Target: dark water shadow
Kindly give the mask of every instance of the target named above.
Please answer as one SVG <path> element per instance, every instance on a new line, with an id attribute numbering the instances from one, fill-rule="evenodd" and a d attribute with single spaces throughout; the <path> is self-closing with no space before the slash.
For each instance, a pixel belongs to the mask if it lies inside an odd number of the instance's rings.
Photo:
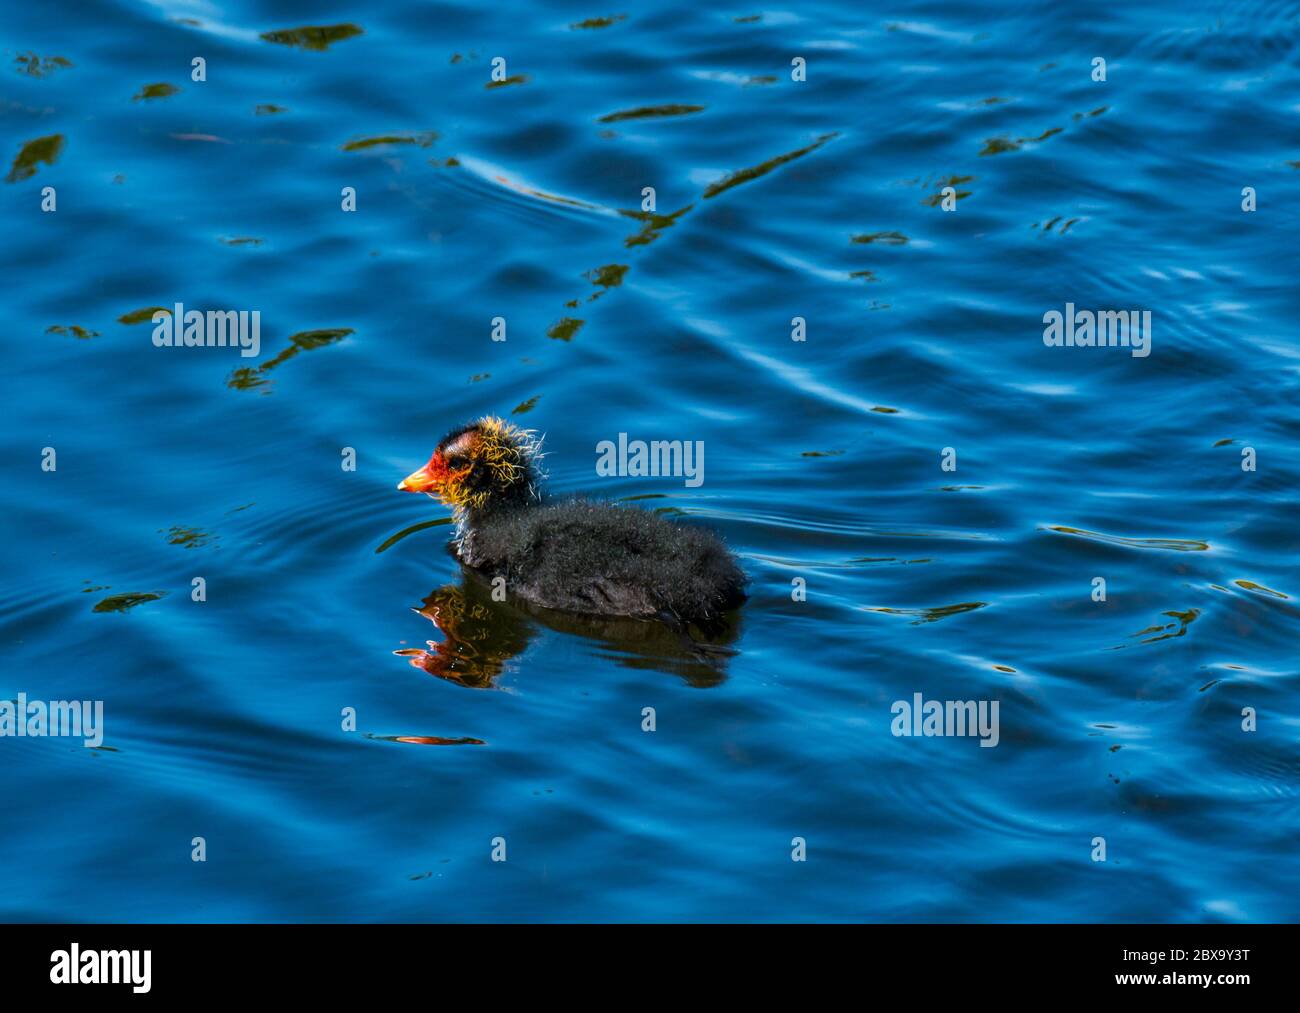
<path id="1" fill-rule="evenodd" d="M 678 676 L 695 688 L 707 688 L 725 681 L 727 661 L 737 653 L 729 647 L 740 638 L 740 613 L 732 612 L 708 635 L 693 627 L 688 636 L 658 621 L 584 616 L 540 607 L 513 598 L 494 602 L 490 585 L 476 574 L 464 572 L 460 584 L 448 584 L 432 591 L 414 611 L 432 622 L 445 637 L 441 642 L 428 641 L 428 649 L 407 648 L 393 652 L 429 674 L 469 688 L 492 688 L 510 660 L 522 654 L 538 633 L 538 626 L 597 642 L 597 654 L 623 667 L 667 672 Z"/>

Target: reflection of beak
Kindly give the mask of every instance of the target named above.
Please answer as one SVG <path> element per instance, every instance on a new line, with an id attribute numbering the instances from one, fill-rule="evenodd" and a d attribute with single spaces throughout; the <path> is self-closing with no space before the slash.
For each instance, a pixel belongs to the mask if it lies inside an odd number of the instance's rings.
<path id="1" fill-rule="evenodd" d="M 419 493 L 426 493 L 432 491 L 439 482 L 439 478 L 432 476 L 427 465 L 409 475 L 398 484 L 397 490 Z"/>

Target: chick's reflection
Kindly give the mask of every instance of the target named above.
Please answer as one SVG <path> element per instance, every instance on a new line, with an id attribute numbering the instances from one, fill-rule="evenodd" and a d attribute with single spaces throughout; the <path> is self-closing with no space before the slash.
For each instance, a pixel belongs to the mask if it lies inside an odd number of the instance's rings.
<path id="1" fill-rule="evenodd" d="M 537 634 L 539 624 L 557 632 L 579 636 L 598 643 L 595 653 L 625 667 L 663 671 L 678 675 L 694 687 L 710 687 L 724 681 L 726 659 L 737 653 L 728 646 L 739 638 L 739 613 L 734 613 L 704 638 L 696 639 L 661 622 L 584 616 L 540 608 L 520 601 L 493 601 L 489 585 L 468 573 L 460 584 L 446 584 L 430 593 L 415 612 L 432 622 L 445 637 L 441 642 L 428 640 L 428 649 L 404 649 L 393 652 L 429 674 L 471 688 L 491 688 L 513 658 L 521 654 Z"/>
<path id="2" fill-rule="evenodd" d="M 398 650 L 393 653 L 408 658 L 410 664 L 434 676 L 472 688 L 490 688 L 504 669 L 506 662 L 522 652 L 531 639 L 532 632 L 528 624 L 501 603 L 494 603 L 484 588 L 475 581 L 467 581 L 460 585 L 448 584 L 430 593 L 415 612 L 434 623 L 444 636 L 443 642 L 427 641 L 429 650 L 413 649 Z"/>

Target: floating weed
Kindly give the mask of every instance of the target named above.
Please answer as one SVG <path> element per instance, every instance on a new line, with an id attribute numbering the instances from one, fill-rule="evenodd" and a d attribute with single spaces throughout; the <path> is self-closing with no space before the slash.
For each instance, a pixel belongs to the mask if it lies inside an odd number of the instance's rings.
<path id="1" fill-rule="evenodd" d="M 892 245 L 897 246 L 906 244 L 911 240 L 905 235 L 896 231 L 882 231 L 878 232 L 853 235 L 851 241 L 856 244 L 867 244 L 878 243 L 882 245 Z"/>
<path id="2" fill-rule="evenodd" d="M 988 603 L 984 602 L 965 602 L 951 605 L 928 608 L 916 609 L 881 607 L 863 607 L 864 611 L 903 616 L 913 616 L 917 617 L 911 625 L 921 625 L 927 623 L 935 622 L 947 617 L 987 607 Z"/>
<path id="3" fill-rule="evenodd" d="M 1177 623 L 1155 625 L 1131 635 L 1135 637 L 1147 637 L 1141 643 L 1152 643 L 1185 635 L 1190 624 L 1202 614 L 1200 609 L 1193 608 L 1186 611 L 1169 610 L 1161 614 L 1178 620 Z M 1154 636 L 1146 636 L 1149 634 L 1159 634 Z"/>
<path id="4" fill-rule="evenodd" d="M 309 26 L 261 33 L 260 38 L 271 43 L 314 51 L 323 51 L 333 44 L 363 33 L 363 29 L 351 22 L 326 26 Z"/>
<path id="5" fill-rule="evenodd" d="M 54 134 L 34 139 L 24 143 L 13 163 L 6 182 L 15 182 L 24 180 L 35 174 L 38 164 L 43 163 L 49 166 L 53 165 L 62 151 L 64 140 L 63 134 Z"/>
<path id="6" fill-rule="evenodd" d="M 951 187 L 954 191 L 954 200 L 961 200 L 971 196 L 973 191 L 957 189 L 960 185 L 971 182 L 976 178 L 972 175 L 953 175 L 946 178 L 942 178 L 927 185 L 938 187 L 938 191 L 921 201 L 925 205 L 931 207 L 939 206 L 943 200 L 943 189 Z"/>
<path id="7" fill-rule="evenodd" d="M 1207 551 L 1210 547 L 1208 543 L 1201 540 L 1153 538 L 1136 538 L 1106 534 L 1062 525 L 1046 525 L 1044 529 L 1060 533 L 1132 548 L 1183 551 Z"/>
<path id="8" fill-rule="evenodd" d="M 370 136 L 345 143 L 340 148 L 344 151 L 356 151 L 383 146 L 412 145 L 424 148 L 431 146 L 440 136 L 435 132 L 428 131 L 424 132 L 403 132 L 392 134 Z"/>
<path id="9" fill-rule="evenodd" d="M 19 72 L 38 77 L 44 77 L 59 69 L 73 67 L 72 62 L 61 56 L 41 57 L 34 52 L 18 55 L 15 59 Z"/>
<path id="10" fill-rule="evenodd" d="M 622 264 L 608 264 L 587 272 L 583 275 L 593 283 L 591 284 L 607 288 L 621 285 L 630 265 Z"/>
<path id="11" fill-rule="evenodd" d="M 232 372 L 227 379 L 227 386 L 232 389 L 251 390 L 265 387 L 262 393 L 269 394 L 270 380 L 262 376 L 258 368 L 247 367 L 240 367 Z"/>
<path id="12" fill-rule="evenodd" d="M 588 298 L 589 302 L 598 298 L 610 289 L 621 285 L 630 265 L 609 264 L 587 272 L 583 275 L 594 285 L 600 287 L 600 291 L 594 293 Z M 575 300 L 567 305 L 576 306 Z"/>
<path id="13" fill-rule="evenodd" d="M 52 325 L 46 329 L 46 334 L 51 333 L 73 337 L 84 340 L 99 336 L 100 332 L 86 329 L 78 325 Z"/>
<path id="14" fill-rule="evenodd" d="M 207 545 L 216 537 L 197 528 L 178 526 L 173 526 L 168 529 L 159 529 L 159 533 L 165 534 L 169 544 L 181 546 L 187 548 L 198 548 Z"/>
<path id="15" fill-rule="evenodd" d="M 985 140 L 985 146 L 978 154 L 982 157 L 1020 150 L 1021 146 L 1020 142 L 1013 141 L 1007 138 L 993 138 Z"/>
<path id="16" fill-rule="evenodd" d="M 353 328 L 339 328 L 298 332 L 290 337 L 288 346 L 274 357 L 255 368 L 245 367 L 234 370 L 227 380 L 227 387 L 248 390 L 269 386 L 265 374 L 302 352 L 312 350 L 333 344 L 354 333 Z M 269 393 L 269 389 L 261 392 Z"/>
<path id="17" fill-rule="evenodd" d="M 703 111 L 705 107 L 701 105 L 681 104 L 665 104 L 654 106 L 647 106 L 611 113 L 599 118 L 597 122 L 608 123 L 651 118 L 673 117 L 693 114 Z"/>
<path id="18" fill-rule="evenodd" d="M 148 592 L 146 593 L 127 593 L 110 596 L 100 601 L 93 607 L 93 611 L 98 613 L 117 612 L 125 612 L 147 602 L 158 600 L 166 596 L 166 592 Z"/>
<path id="19" fill-rule="evenodd" d="M 979 152 L 979 156 L 989 156 L 1007 152 L 1020 150 L 1023 145 L 1042 142 L 1053 136 L 1062 132 L 1064 128 L 1060 127 L 1053 127 L 1045 130 L 1036 137 L 1022 137 L 1015 140 L 1005 137 L 986 139 L 984 149 Z M 1108 107 L 1104 106 L 1087 113 L 1076 113 L 1073 117 L 1076 121 L 1101 115 L 1107 111 Z"/>
<path id="20" fill-rule="evenodd" d="M 625 13 L 611 16 L 589 18 L 579 22 L 573 23 L 569 26 L 571 30 L 590 30 L 606 28 L 623 21 L 628 17 Z"/>
<path id="21" fill-rule="evenodd" d="M 146 101 L 169 97 L 179 92 L 180 88 L 165 82 L 145 85 L 133 98 L 133 101 Z"/>
<path id="22" fill-rule="evenodd" d="M 662 215 L 650 212 L 626 210 L 620 210 L 618 214 L 638 220 L 643 223 L 641 231 L 625 239 L 623 244 L 628 247 L 648 245 L 654 241 L 664 229 L 672 227 L 677 220 L 693 208 L 694 204 L 689 204 L 679 210 L 668 215 Z"/>
<path id="23" fill-rule="evenodd" d="M 152 306 L 131 311 L 122 315 L 117 319 L 119 323 L 129 326 L 151 321 L 156 313 L 172 314 L 172 310 L 166 307 Z"/>
<path id="24" fill-rule="evenodd" d="M 739 170 L 716 182 L 707 187 L 703 194 L 703 199 L 709 199 L 736 186 L 757 179 L 786 164 L 815 151 L 838 136 L 837 132 L 822 135 L 809 145 L 774 157 L 755 166 Z"/>
<path id="25" fill-rule="evenodd" d="M 1281 599 L 1290 599 L 1287 594 L 1275 590 L 1253 581 L 1240 579 L 1232 582 L 1237 586 L 1247 590 L 1275 597 Z"/>
<path id="26" fill-rule="evenodd" d="M 563 317 L 547 331 L 547 336 L 554 339 L 569 341 L 585 322 L 581 319 Z"/>
<path id="27" fill-rule="evenodd" d="M 1042 230 L 1045 232 L 1051 231 L 1055 225 L 1061 218 L 1061 216 L 1056 216 L 1041 224 Z M 1040 223 L 1036 223 L 1030 228 L 1037 228 Z"/>

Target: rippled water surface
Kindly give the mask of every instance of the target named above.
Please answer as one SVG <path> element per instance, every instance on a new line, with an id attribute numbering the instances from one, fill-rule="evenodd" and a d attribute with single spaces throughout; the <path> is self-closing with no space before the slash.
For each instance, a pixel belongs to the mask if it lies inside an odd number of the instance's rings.
<path id="1" fill-rule="evenodd" d="M 1300 220 L 1300 10 L 1288 3 L 1077 4 L 807 3 L 784 9 L 506 4 L 60 0 L 7 10 L 0 125 L 6 326 L 0 699 L 103 700 L 103 749 L 69 739 L 0 739 L 8 805 L 0 824 L 0 917 L 61 920 L 494 919 L 1287 920 L 1300 914 L 1296 501 L 1300 428 L 1295 238 Z M 545 432 L 551 493 L 587 493 L 718 529 L 753 582 L 728 634 L 733 655 L 697 657 L 660 626 L 582 621 L 501 604 L 458 572 L 438 505 L 394 490 L 449 427 L 491 412 Z M 172 305 L 261 312 L 261 352 L 153 347 L 150 313 Z M 706 480 L 596 476 L 595 444 L 628 437 L 704 441 Z M 1151 351 L 1045 346 L 1043 315 L 1066 307 L 1152 311 Z M 892 703 L 923 699 L 999 701 L 1000 742 L 891 735 Z"/>

